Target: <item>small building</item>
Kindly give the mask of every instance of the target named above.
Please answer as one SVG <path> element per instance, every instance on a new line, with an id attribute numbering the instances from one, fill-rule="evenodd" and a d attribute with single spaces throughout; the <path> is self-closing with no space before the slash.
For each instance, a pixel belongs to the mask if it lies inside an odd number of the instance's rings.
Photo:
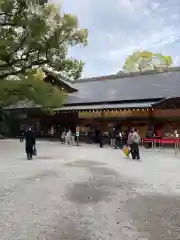
<path id="1" fill-rule="evenodd" d="M 141 73 L 133 73 L 129 74 L 121 73 L 117 75 L 111 75 L 85 79 L 81 79 L 71 82 L 64 80 L 60 82 L 69 94 L 65 104 L 59 109 L 54 109 L 54 116 L 48 116 L 41 112 L 38 106 L 34 107 L 30 106 L 27 109 L 24 105 L 23 108 L 19 107 L 22 111 L 26 111 L 29 119 L 39 125 L 38 132 L 46 132 L 45 137 L 47 134 L 48 130 L 51 125 L 54 125 L 56 130 L 57 136 L 61 128 L 71 128 L 74 132 L 77 125 L 80 127 L 80 133 L 83 135 L 88 129 L 90 127 L 94 129 L 100 129 L 106 133 L 113 127 L 119 128 L 123 131 L 127 129 L 136 127 L 140 129 L 140 134 L 142 137 L 146 136 L 147 130 L 149 127 L 153 128 L 156 132 L 160 131 L 163 136 L 173 136 L 175 130 L 180 130 L 180 68 L 170 68 L 165 71 L 159 72 L 150 71 Z M 13 109 L 17 111 L 17 106 L 11 106 Z"/>

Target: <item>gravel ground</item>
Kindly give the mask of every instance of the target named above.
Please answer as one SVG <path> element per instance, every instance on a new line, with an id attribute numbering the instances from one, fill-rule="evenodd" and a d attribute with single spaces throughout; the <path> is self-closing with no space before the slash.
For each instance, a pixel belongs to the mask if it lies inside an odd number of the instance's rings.
<path id="1" fill-rule="evenodd" d="M 104 240 L 134 240 L 138 239 L 145 240 L 173 240 L 180 239 L 180 197 L 180 153 L 176 154 L 171 150 L 141 150 L 142 161 L 133 161 L 125 158 L 120 150 L 115 150 L 108 148 L 101 149 L 96 146 L 91 146 L 85 145 L 77 147 L 69 146 L 63 146 L 59 143 L 55 142 L 41 142 L 37 143 L 38 155 L 33 161 L 27 161 L 24 152 L 24 145 L 15 140 L 0 140 L 0 240 Z"/>

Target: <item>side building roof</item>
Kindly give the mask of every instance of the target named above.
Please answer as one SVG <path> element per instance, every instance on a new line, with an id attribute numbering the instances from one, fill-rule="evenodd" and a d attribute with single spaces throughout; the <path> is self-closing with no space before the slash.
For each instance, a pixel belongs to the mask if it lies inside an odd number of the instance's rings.
<path id="1" fill-rule="evenodd" d="M 71 81 L 68 79 L 67 79 L 64 77 L 56 73 L 46 69 L 43 69 L 44 73 L 45 71 L 46 77 L 44 80 L 46 81 L 46 79 L 49 79 L 54 80 L 56 85 L 60 85 L 65 87 L 68 91 L 70 93 L 77 91 L 77 89 L 75 89 L 75 87 L 72 82 L 73 81 Z"/>
<path id="2" fill-rule="evenodd" d="M 180 68 L 172 68 L 164 72 L 155 72 L 153 71 L 141 73 L 112 75 L 94 78 L 86 79 L 82 79 L 78 80 L 73 83 L 74 88 L 78 90 L 77 92 L 70 94 L 67 101 L 67 105 L 102 103 L 112 102 L 131 101 L 138 101 L 149 100 L 162 99 L 170 97 L 180 97 Z"/>

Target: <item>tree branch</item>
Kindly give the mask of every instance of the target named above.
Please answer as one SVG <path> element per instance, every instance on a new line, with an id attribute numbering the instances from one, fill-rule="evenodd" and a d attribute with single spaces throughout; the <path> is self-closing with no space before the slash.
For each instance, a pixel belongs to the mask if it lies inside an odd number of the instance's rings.
<path id="1" fill-rule="evenodd" d="M 43 60 L 39 61 L 35 61 L 30 64 L 27 66 L 25 66 L 19 70 L 12 71 L 5 73 L 4 73 L 0 75 L 0 79 L 3 79 L 9 76 L 16 75 L 21 74 L 19 73 L 23 73 L 27 70 L 30 69 L 35 66 L 40 66 L 45 64 L 48 63 L 48 60 Z"/>
<path id="2" fill-rule="evenodd" d="M 15 64 L 20 63 L 22 61 L 27 61 L 30 54 L 34 52 L 36 52 L 39 50 L 37 49 L 33 49 L 29 51 L 25 54 L 23 54 L 20 56 L 22 57 L 11 62 L 9 62 L 5 64 L 0 64 L 0 70 L 5 70 L 9 67 L 11 67 Z M 23 55 L 25 57 L 23 60 Z"/>
<path id="3" fill-rule="evenodd" d="M 9 58 L 14 54 L 20 50 L 23 46 L 23 45 L 30 34 L 30 33 L 29 31 L 23 39 L 22 39 L 20 43 L 17 47 L 13 52 L 9 54 Z"/>
<path id="4" fill-rule="evenodd" d="M 20 26 L 14 23 L 8 22 L 0 22 L 0 26 L 2 27 L 7 26 L 14 27 L 18 27 Z"/>
<path id="5" fill-rule="evenodd" d="M 1 12 L 0 14 L 0 18 L 2 16 L 9 17 L 13 17 L 13 15 L 5 12 Z"/>

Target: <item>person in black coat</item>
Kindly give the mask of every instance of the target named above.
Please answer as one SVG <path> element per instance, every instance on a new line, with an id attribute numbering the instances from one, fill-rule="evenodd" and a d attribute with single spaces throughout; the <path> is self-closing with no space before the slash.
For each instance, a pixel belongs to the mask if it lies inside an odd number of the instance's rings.
<path id="1" fill-rule="evenodd" d="M 22 127 L 20 130 L 20 142 L 23 142 L 24 140 L 24 129 Z"/>
<path id="2" fill-rule="evenodd" d="M 104 146 L 103 141 L 103 135 L 102 131 L 99 131 L 99 143 L 101 148 L 103 148 L 103 144 Z"/>
<path id="3" fill-rule="evenodd" d="M 147 137 L 149 139 L 150 139 L 154 137 L 154 133 L 152 129 L 150 127 L 147 132 L 146 138 Z M 150 140 L 147 145 L 148 148 L 152 148 L 152 143 Z"/>
<path id="4" fill-rule="evenodd" d="M 125 145 L 127 145 L 129 132 L 128 130 L 125 130 L 122 136 L 123 147 Z"/>
<path id="5" fill-rule="evenodd" d="M 25 146 L 27 157 L 28 160 L 32 160 L 33 158 L 33 149 L 35 145 L 35 137 L 30 127 L 29 129 L 25 134 Z"/>
<path id="6" fill-rule="evenodd" d="M 91 144 L 92 143 L 93 133 L 91 129 L 89 129 L 87 133 L 88 139 L 88 144 Z"/>

